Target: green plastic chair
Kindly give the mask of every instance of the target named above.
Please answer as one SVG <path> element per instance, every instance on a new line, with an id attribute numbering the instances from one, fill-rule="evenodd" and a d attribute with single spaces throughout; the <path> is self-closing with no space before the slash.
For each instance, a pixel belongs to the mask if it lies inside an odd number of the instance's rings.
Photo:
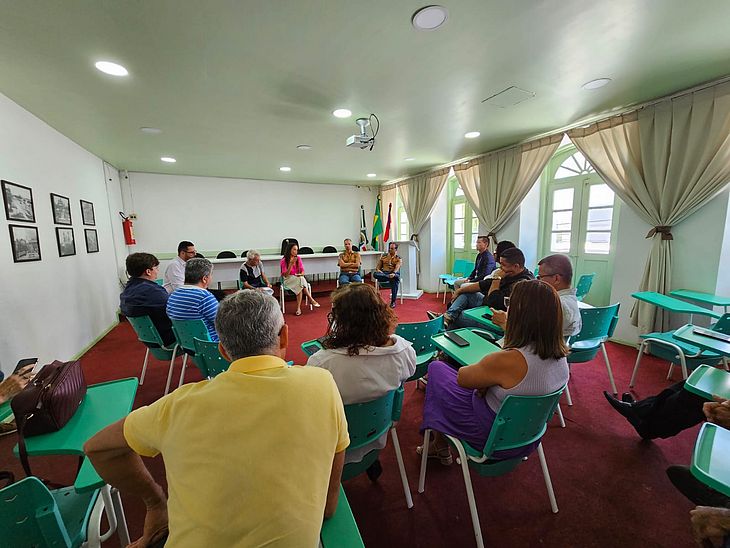
<path id="1" fill-rule="evenodd" d="M 344 491 L 341 484 L 337 507 L 334 514 L 331 518 L 324 520 L 320 533 L 320 544 L 322 548 L 364 548 L 364 544 Z"/>
<path id="2" fill-rule="evenodd" d="M 395 332 L 396 334 L 411 342 L 416 353 L 416 370 L 413 375 L 406 380 L 406 382 L 421 379 L 427 372 L 428 365 L 435 357 L 437 349 L 432 340 L 431 336 L 444 331 L 443 316 L 440 316 L 435 319 L 421 322 L 403 323 L 397 324 Z"/>
<path id="3" fill-rule="evenodd" d="M 602 352 L 613 394 L 617 394 L 617 390 L 609 359 L 605 347 L 605 341 L 613 335 L 618 319 L 620 303 L 608 306 L 584 309 L 580 309 L 582 324 L 581 332 L 569 339 L 570 352 L 567 359 L 569 364 L 589 362 L 595 358 L 600 349 Z M 572 405 L 572 401 L 568 387 L 566 385 L 566 396 L 568 405 Z"/>
<path id="4" fill-rule="evenodd" d="M 169 391 L 177 348 L 177 343 L 171 348 L 165 346 L 160 335 L 149 316 L 127 317 L 138 337 L 138 340 L 146 346 L 146 351 L 142 371 L 140 378 L 139 385 L 143 384 L 149 356 L 150 352 L 156 358 L 161 361 L 170 361 L 166 387 L 164 394 L 166 395 Z"/>
<path id="5" fill-rule="evenodd" d="M 196 353 L 195 362 L 198 367 L 203 373 L 204 377 L 210 379 L 225 371 L 229 368 L 231 362 L 225 359 L 220 353 L 217 342 L 210 341 L 209 338 L 203 339 L 195 337 L 194 344 Z"/>
<path id="6" fill-rule="evenodd" d="M 207 327 L 201 318 L 196 320 L 171 320 L 172 324 L 172 329 L 176 339 L 178 346 L 184 353 L 181 373 L 178 387 L 182 386 L 184 379 L 188 357 L 189 355 L 204 377 L 207 377 L 207 370 L 199 366 L 196 360 L 196 349 L 194 339 L 210 340 L 210 336 Z"/>
<path id="7" fill-rule="evenodd" d="M 155 281 L 158 285 L 163 286 L 164 284 L 164 279 L 156 279 Z"/>
<path id="8" fill-rule="evenodd" d="M 714 394 L 726 399 L 730 399 L 730 372 L 721 369 L 706 365 L 701 365 L 693 371 L 684 384 L 684 389 L 708 400 L 712 401 Z"/>
<path id="9" fill-rule="evenodd" d="M 100 529 L 101 516 L 105 508 L 99 489 L 79 494 L 71 486 L 50 491 L 37 477 L 29 476 L 0 490 L 0 530 L 2 530 L 0 543 L 4 546 L 74 547 L 87 546 L 101 546 L 101 542 L 111 536 L 112 530 L 102 535 Z M 116 520 L 111 512 L 107 512 L 107 516 L 116 527 Z"/>
<path id="10" fill-rule="evenodd" d="M 688 372 L 703 364 L 714 365 L 723 364 L 725 369 L 728 370 L 728 363 L 727 358 L 718 354 L 703 350 L 693 345 L 685 343 L 674 337 L 674 331 L 667 332 L 655 332 L 639 335 L 642 340 L 630 381 L 630 387 L 634 388 L 637 373 L 645 351 L 670 363 L 667 379 L 671 378 L 675 366 L 679 365 L 682 371 L 683 379 L 688 379 Z M 730 313 L 723 315 L 710 329 L 726 334 L 730 334 Z"/>
<path id="11" fill-rule="evenodd" d="M 730 454 L 730 431 L 712 423 L 704 423 L 697 438 L 692 456 L 691 471 L 696 478 L 706 485 L 726 496 L 730 496 Z"/>
<path id="12" fill-rule="evenodd" d="M 477 546 L 483 548 L 483 540 L 470 475 L 470 465 L 480 476 L 498 476 L 510 472 L 526 459 L 521 457 L 499 460 L 493 460 L 494 452 L 524 447 L 540 440 L 546 431 L 548 421 L 553 416 L 564 387 L 544 396 L 507 396 L 498 412 L 483 450 L 476 449 L 463 440 L 447 435 L 445 436 L 458 452 L 458 460 L 462 469 Z M 537 450 L 553 514 L 558 513 L 558 508 L 542 444 L 538 444 Z M 428 456 L 428 450 L 422 452 L 418 492 L 423 493 L 425 489 L 425 479 Z M 423 447 L 428 449 L 431 430 L 425 429 Z"/>
<path id="13" fill-rule="evenodd" d="M 413 503 L 396 430 L 395 424 L 400 418 L 403 400 L 404 390 L 402 386 L 397 389 L 389 392 L 376 400 L 368 402 L 347 405 L 344 407 L 347 420 L 350 443 L 348 451 L 361 448 L 371 443 L 390 431 L 397 460 L 407 505 L 408 508 L 413 508 Z M 350 479 L 366 471 L 377 458 L 380 450 L 374 449 L 365 455 L 360 462 L 349 463 L 344 466 L 342 477 L 342 482 Z"/>
<path id="14" fill-rule="evenodd" d="M 303 342 L 300 346 L 305 355 L 308 357 L 312 355 L 323 348 L 322 344 L 316 339 L 313 339 L 308 341 Z M 316 349 L 313 348 L 316 347 Z"/>
<path id="15" fill-rule="evenodd" d="M 443 303 L 445 303 L 447 289 L 450 289 L 453 293 L 454 287 L 454 282 L 461 277 L 465 277 L 473 271 L 475 262 L 463 259 L 455 260 L 451 274 L 440 274 L 437 286 L 437 299 L 438 297 L 440 284 L 444 284 L 445 286 L 443 293 Z"/>
<path id="16" fill-rule="evenodd" d="M 594 278 L 596 274 L 594 273 L 581 275 L 576 286 L 576 296 L 577 300 L 582 301 L 589 292 L 591 288 Z"/>
<path id="17" fill-rule="evenodd" d="M 373 276 L 375 288 L 378 293 L 381 289 L 391 289 L 391 282 L 385 281 L 381 281 L 377 279 Z M 403 303 L 403 283 L 401 279 L 398 290 L 398 294 L 400 298 L 401 306 Z"/>

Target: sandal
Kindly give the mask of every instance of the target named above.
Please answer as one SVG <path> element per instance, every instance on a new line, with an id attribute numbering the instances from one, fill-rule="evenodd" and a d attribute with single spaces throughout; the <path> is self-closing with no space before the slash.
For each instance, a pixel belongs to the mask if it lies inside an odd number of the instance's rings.
<path id="1" fill-rule="evenodd" d="M 449 447 L 444 447 L 434 451 L 431 448 L 428 453 L 427 458 L 437 458 L 442 465 L 447 466 L 453 464 L 453 458 L 450 451 Z M 416 452 L 419 456 L 423 454 L 423 445 L 416 447 Z"/>
<path id="2" fill-rule="evenodd" d="M 295 312 L 295 316 L 299 316 L 303 313 L 302 312 L 300 309 Z"/>
<path id="3" fill-rule="evenodd" d="M 315 308 L 320 308 L 321 305 L 317 302 L 313 302 L 312 305 Z"/>

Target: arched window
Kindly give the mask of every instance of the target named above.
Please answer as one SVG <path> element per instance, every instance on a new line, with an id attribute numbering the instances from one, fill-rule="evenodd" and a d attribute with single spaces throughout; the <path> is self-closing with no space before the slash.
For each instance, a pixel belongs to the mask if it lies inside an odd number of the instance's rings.
<path id="1" fill-rule="evenodd" d="M 572 155 L 565 159 L 556 171 L 554 178 L 559 179 L 580 175 L 595 173 L 595 170 L 581 152 L 576 150 Z"/>

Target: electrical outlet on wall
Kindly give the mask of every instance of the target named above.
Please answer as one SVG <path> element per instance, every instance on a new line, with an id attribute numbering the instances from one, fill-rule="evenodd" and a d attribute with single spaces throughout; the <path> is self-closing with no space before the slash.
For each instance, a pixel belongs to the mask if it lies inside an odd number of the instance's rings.
<path id="1" fill-rule="evenodd" d="M 131 220 L 135 220 L 137 219 L 137 215 L 135 213 L 131 213 L 129 216 L 130 221 Z"/>

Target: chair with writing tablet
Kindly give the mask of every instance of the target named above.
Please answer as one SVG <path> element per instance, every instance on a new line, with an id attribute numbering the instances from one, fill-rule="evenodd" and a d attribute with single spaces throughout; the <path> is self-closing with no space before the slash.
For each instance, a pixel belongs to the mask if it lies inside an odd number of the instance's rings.
<path id="1" fill-rule="evenodd" d="M 149 316 L 139 316 L 137 317 L 127 317 L 134 330 L 138 337 L 138 340 L 145 345 L 146 349 L 139 385 L 143 384 L 150 352 L 157 359 L 161 361 L 169 361 L 169 369 L 166 387 L 164 394 L 166 395 L 169 391 L 178 344 L 176 343 L 171 347 L 166 347 L 158 331 Z"/>

